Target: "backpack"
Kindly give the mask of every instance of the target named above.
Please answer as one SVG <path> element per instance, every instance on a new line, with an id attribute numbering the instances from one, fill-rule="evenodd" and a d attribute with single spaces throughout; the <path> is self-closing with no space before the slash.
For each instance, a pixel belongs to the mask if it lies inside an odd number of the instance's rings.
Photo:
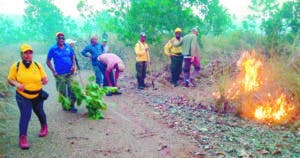
<path id="1" fill-rule="evenodd" d="M 20 62 L 21 61 L 18 61 L 16 67 L 17 73 L 18 73 Z M 36 64 L 38 63 L 34 61 L 34 63 L 38 68 L 40 71 L 40 68 L 38 64 Z"/>

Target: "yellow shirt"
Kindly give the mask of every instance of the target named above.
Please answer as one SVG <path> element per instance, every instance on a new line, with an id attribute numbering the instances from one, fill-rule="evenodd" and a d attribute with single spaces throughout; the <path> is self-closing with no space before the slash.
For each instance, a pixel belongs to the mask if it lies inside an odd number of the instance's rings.
<path id="1" fill-rule="evenodd" d="M 149 48 L 147 44 L 148 43 L 143 43 L 139 41 L 138 41 L 137 45 L 136 43 L 134 50 L 135 48 L 136 57 L 136 61 L 140 62 L 141 61 L 148 61 L 148 56 L 146 51 L 147 47 L 148 49 L 149 50 Z M 148 50 L 148 53 L 150 52 Z"/>
<path id="2" fill-rule="evenodd" d="M 44 77 L 46 77 L 46 74 L 41 64 L 40 63 L 36 63 L 39 65 L 37 66 L 33 61 L 27 69 L 24 64 L 20 61 L 18 69 L 18 72 L 17 69 L 17 63 L 14 63 L 10 68 L 10 70 L 7 78 L 10 79 L 17 81 L 22 84 L 24 85 L 24 89 L 30 91 L 37 91 L 42 89 L 42 82 L 41 82 Z M 38 94 L 28 94 L 18 90 L 17 89 L 18 93 L 19 93 L 26 98 L 31 99 L 32 99 L 38 96 Z"/>
<path id="3" fill-rule="evenodd" d="M 171 40 L 174 40 L 178 42 L 180 41 L 174 37 L 172 39 L 168 41 L 164 47 L 164 51 L 167 56 L 174 55 L 178 55 L 176 54 L 182 53 L 182 47 L 180 46 L 176 47 L 172 45 Z"/>

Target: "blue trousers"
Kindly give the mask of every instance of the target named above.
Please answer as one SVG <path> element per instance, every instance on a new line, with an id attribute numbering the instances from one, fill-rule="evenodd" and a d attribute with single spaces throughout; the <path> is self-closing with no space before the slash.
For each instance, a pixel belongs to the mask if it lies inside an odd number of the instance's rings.
<path id="1" fill-rule="evenodd" d="M 27 132 L 30 119 L 31 119 L 32 109 L 37 116 L 40 122 L 41 126 L 43 125 L 47 125 L 46 116 L 45 111 L 44 113 L 43 104 L 45 102 L 38 99 L 28 99 L 24 97 L 17 93 L 16 94 L 16 99 L 19 109 L 20 113 L 19 128 L 19 136 L 23 135 L 27 135 Z"/>
<path id="2" fill-rule="evenodd" d="M 99 63 L 95 65 L 93 65 L 93 69 L 95 74 L 96 79 L 96 83 L 101 87 L 103 84 L 103 77 L 104 79 L 101 69 L 100 65 L 101 66 Z"/>

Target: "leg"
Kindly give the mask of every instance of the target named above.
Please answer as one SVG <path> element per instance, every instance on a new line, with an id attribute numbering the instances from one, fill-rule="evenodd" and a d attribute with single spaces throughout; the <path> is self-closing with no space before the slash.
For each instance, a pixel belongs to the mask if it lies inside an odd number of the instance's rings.
<path id="1" fill-rule="evenodd" d="M 27 136 L 28 125 L 31 118 L 32 108 L 32 104 L 30 100 L 24 97 L 17 93 L 16 95 L 16 99 L 19 109 L 20 113 L 19 128 L 19 136 L 23 135 Z"/>
<path id="2" fill-rule="evenodd" d="M 95 74 L 96 79 L 96 83 L 100 86 L 98 87 L 101 87 L 103 83 L 103 74 L 101 70 L 102 69 L 101 65 L 102 67 L 102 64 L 97 64 L 99 65 L 93 65 L 93 69 Z"/>
<path id="3" fill-rule="evenodd" d="M 44 102 L 45 101 L 34 100 L 32 101 L 33 109 L 34 112 L 38 118 L 40 122 L 40 124 L 41 126 L 46 125 L 47 125 L 46 114 L 45 114 L 43 106 Z"/>
<path id="4" fill-rule="evenodd" d="M 136 69 L 137 75 L 136 73 L 137 81 L 137 85 L 138 89 L 143 89 L 144 88 L 142 84 L 142 77 L 143 77 L 142 73 L 143 69 L 143 65 L 142 62 L 137 62 L 136 65 Z"/>
<path id="5" fill-rule="evenodd" d="M 76 97 L 71 88 L 72 87 L 71 83 L 72 85 L 72 76 L 67 76 L 65 77 L 66 85 L 67 90 L 66 88 L 66 90 L 68 94 L 68 96 L 71 102 L 71 105 L 69 111 L 73 113 L 76 113 L 78 111 L 75 107 Z"/>
<path id="6" fill-rule="evenodd" d="M 43 105 L 44 101 L 40 101 L 39 99 L 36 99 L 32 101 L 33 106 L 33 110 L 34 112 L 37 116 L 40 122 L 41 128 L 40 133 L 39 131 L 39 136 L 42 137 L 46 136 L 48 133 L 48 128 L 47 124 L 46 115 L 44 111 Z"/>
<path id="7" fill-rule="evenodd" d="M 191 79 L 195 79 L 195 76 L 196 78 L 199 74 L 200 68 L 200 62 L 198 58 L 196 57 L 195 56 L 193 63 L 192 63 L 194 67 L 194 70 L 191 76 Z"/>
<path id="8" fill-rule="evenodd" d="M 147 62 L 142 62 L 142 66 L 143 64 L 142 69 L 142 86 L 145 87 L 146 87 L 145 81 L 147 69 Z"/>
<path id="9" fill-rule="evenodd" d="M 187 80 L 189 80 L 190 76 L 190 72 L 191 62 L 191 58 L 184 58 L 184 67 L 183 65 L 184 78 L 185 82 Z"/>

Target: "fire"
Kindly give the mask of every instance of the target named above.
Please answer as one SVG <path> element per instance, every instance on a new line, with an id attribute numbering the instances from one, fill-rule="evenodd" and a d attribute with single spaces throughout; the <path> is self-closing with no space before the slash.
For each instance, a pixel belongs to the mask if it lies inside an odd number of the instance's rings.
<path id="1" fill-rule="evenodd" d="M 244 52 L 241 57 L 237 63 L 237 65 L 243 74 L 244 78 L 243 80 L 244 90 L 247 91 L 252 91 L 257 89 L 260 85 L 258 79 L 258 71 L 262 66 L 262 62 L 257 58 L 256 57 L 256 53 L 254 52 L 250 53 L 246 52 Z"/>
<path id="2" fill-rule="evenodd" d="M 274 103 L 266 103 L 263 105 L 258 105 L 256 109 L 254 115 L 258 120 L 272 120 L 279 121 L 283 119 L 293 110 L 294 110 L 294 106 L 288 104 L 286 98 L 284 94 L 280 94 L 282 95 L 280 97 L 276 99 Z"/>
<path id="3" fill-rule="evenodd" d="M 273 73 L 264 73 L 264 72 L 269 70 L 265 64 L 264 66 L 263 57 L 257 56 L 255 52 L 243 52 L 241 56 L 237 62 L 237 66 L 239 70 L 239 72 L 235 79 L 231 81 L 231 82 L 224 92 L 224 95 L 227 100 L 237 101 L 241 108 L 240 110 L 243 116 L 257 120 L 256 121 L 277 123 L 284 122 L 290 117 L 291 113 L 295 110 L 295 106 L 290 100 L 281 88 L 275 85 L 272 81 L 266 80 L 273 77 L 265 75 L 265 74 L 269 75 Z M 220 96 L 220 93 L 215 92 L 213 96 Z"/>

